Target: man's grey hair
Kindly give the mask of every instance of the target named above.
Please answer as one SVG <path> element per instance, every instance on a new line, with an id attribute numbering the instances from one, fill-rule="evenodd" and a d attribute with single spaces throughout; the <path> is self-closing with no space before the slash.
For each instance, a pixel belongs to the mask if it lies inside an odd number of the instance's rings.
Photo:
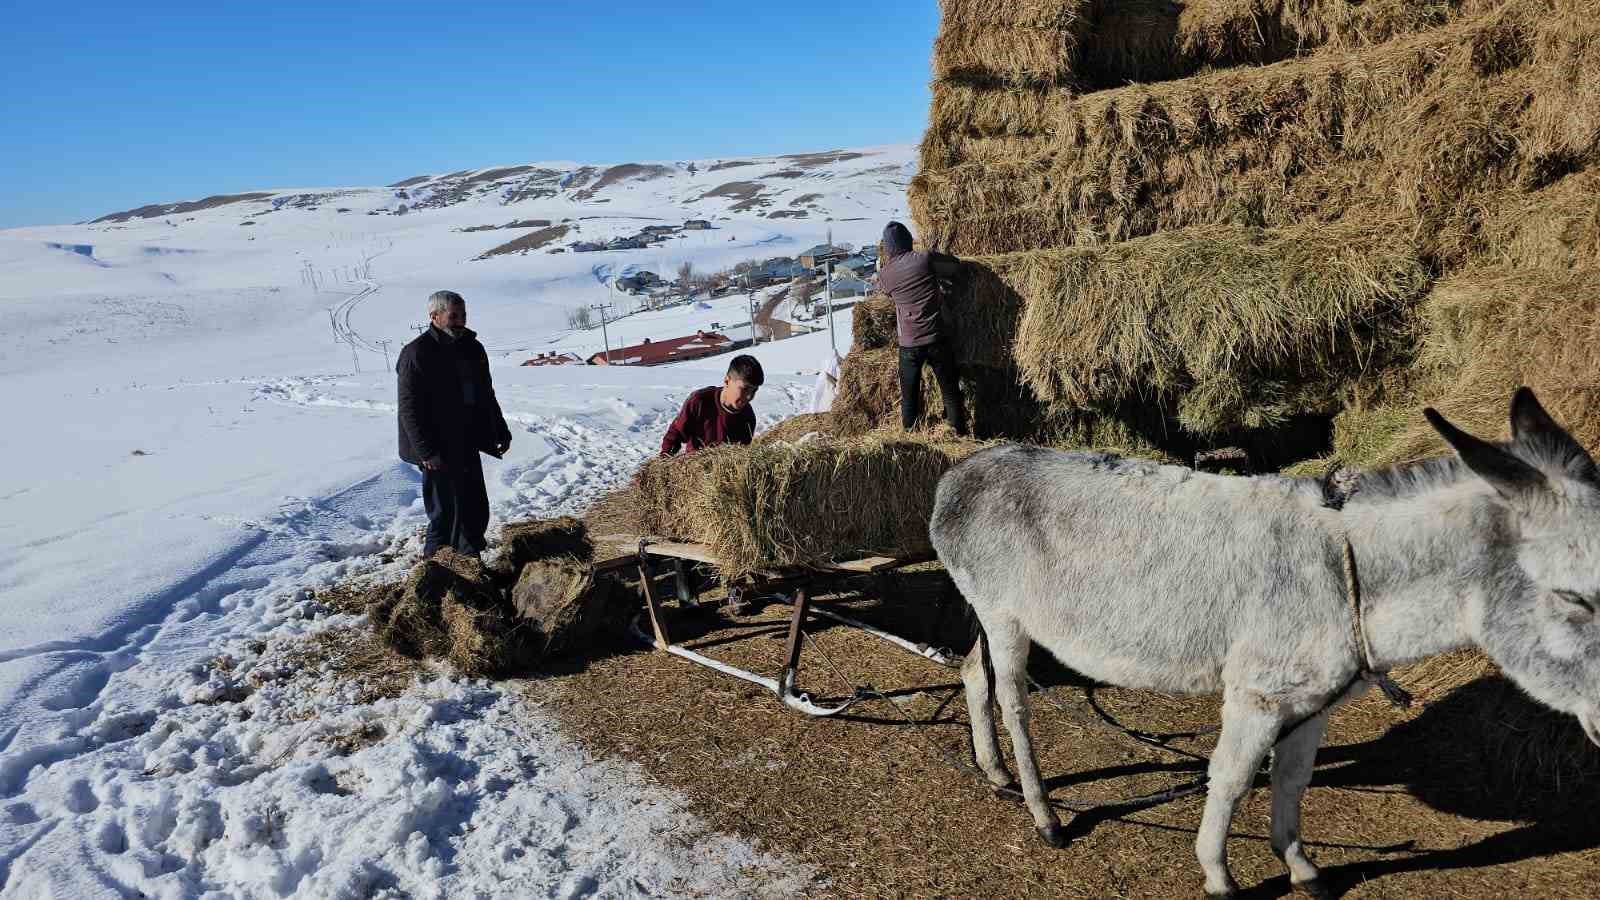
<path id="1" fill-rule="evenodd" d="M 465 301 L 458 293 L 451 291 L 437 291 L 428 298 L 428 312 L 430 316 L 436 313 L 442 312 L 454 305 L 464 305 Z"/>

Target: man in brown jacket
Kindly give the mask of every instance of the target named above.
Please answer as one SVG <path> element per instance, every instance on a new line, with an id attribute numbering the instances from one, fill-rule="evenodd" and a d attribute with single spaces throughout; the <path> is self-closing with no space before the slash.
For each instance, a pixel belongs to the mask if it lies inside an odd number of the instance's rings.
<path id="1" fill-rule="evenodd" d="M 941 279 L 960 280 L 964 274 L 959 259 L 934 251 L 914 251 L 912 235 L 902 223 L 891 221 L 884 229 L 878 288 L 894 302 L 897 322 L 902 427 L 911 431 L 921 414 L 921 374 L 924 363 L 932 367 L 945 405 L 945 417 L 959 435 L 969 434 L 954 355 L 941 316 Z"/>

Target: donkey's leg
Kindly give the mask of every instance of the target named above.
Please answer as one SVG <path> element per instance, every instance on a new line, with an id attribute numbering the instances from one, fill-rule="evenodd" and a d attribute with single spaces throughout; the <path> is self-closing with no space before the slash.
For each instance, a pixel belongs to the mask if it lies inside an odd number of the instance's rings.
<path id="1" fill-rule="evenodd" d="M 1292 883 L 1316 897 L 1324 894 L 1317 867 L 1306 857 L 1300 838 L 1301 801 L 1313 774 L 1316 752 L 1324 737 L 1328 715 L 1324 713 L 1306 722 L 1277 744 L 1272 764 L 1272 847 L 1275 853 L 1289 868 Z"/>
<path id="2" fill-rule="evenodd" d="M 1026 667 L 1030 642 L 1019 627 L 998 629 L 988 634 L 989 646 L 999 700 L 1005 724 L 1012 737 L 1015 760 L 1025 800 L 1040 836 L 1053 847 L 1065 847 L 1066 839 L 1059 821 L 1050 807 L 1042 782 L 1028 729 L 1029 713 L 1026 689 Z"/>
<path id="3" fill-rule="evenodd" d="M 1217 747 L 1211 758 L 1208 774 L 1208 796 L 1195 844 L 1196 854 L 1205 875 L 1205 891 L 1210 897 L 1232 896 L 1238 888 L 1226 866 L 1226 838 L 1238 801 L 1248 792 L 1263 759 L 1275 741 L 1280 721 L 1277 705 L 1258 695 L 1229 689 L 1226 693 L 1222 712 L 1223 726 Z"/>
<path id="4" fill-rule="evenodd" d="M 999 744 L 993 712 L 994 686 L 987 659 L 986 638 L 982 633 L 963 663 L 962 674 L 972 732 L 972 743 L 975 760 L 987 779 L 997 788 L 1013 787 L 1014 783 L 1005 768 Z"/>

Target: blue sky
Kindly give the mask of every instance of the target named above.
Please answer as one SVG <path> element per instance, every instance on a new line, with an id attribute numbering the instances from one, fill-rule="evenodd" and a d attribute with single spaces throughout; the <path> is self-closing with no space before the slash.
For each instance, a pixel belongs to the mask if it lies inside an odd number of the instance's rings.
<path id="1" fill-rule="evenodd" d="M 613 162 L 795 152 L 919 140 L 928 111 L 928 60 L 938 18 L 937 0 L 790 4 L 759 1 L 477 4 L 337 3 L 86 3 L 58 6 L 9 0 L 0 18 L 4 87 L 0 91 L 0 227 L 79 221 L 142 204 L 264 188 L 381 184 L 418 174 L 544 159 Z"/>

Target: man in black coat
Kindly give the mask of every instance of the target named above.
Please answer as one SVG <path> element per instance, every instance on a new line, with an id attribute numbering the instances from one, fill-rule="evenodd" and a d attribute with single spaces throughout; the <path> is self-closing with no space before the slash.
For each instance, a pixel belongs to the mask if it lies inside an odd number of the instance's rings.
<path id="1" fill-rule="evenodd" d="M 489 509 L 479 452 L 502 457 L 513 440 L 494 393 L 485 350 L 473 331 L 466 328 L 466 303 L 457 292 L 438 291 L 429 297 L 430 328 L 403 348 L 397 360 L 399 413 L 399 457 L 423 470 L 423 500 L 429 521 L 423 554 L 425 559 L 445 545 L 472 556 L 484 551 Z"/>

